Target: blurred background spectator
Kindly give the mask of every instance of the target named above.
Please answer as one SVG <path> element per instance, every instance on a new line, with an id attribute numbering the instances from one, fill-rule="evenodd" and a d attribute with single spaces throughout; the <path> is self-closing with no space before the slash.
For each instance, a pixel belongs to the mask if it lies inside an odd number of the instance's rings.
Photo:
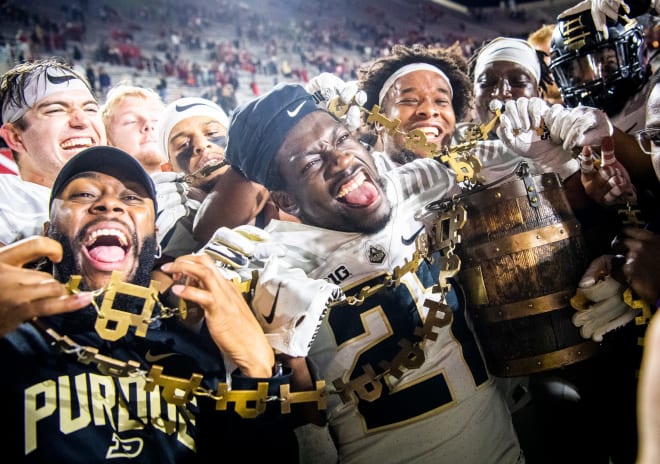
<path id="1" fill-rule="evenodd" d="M 345 80 L 355 79 L 357 66 L 385 53 L 396 43 L 448 46 L 458 43 L 466 57 L 485 41 L 497 36 L 525 38 L 544 24 L 554 23 L 558 13 L 576 2 L 563 0 L 548 2 L 479 2 L 480 7 L 470 9 L 456 4 L 454 8 L 429 1 L 392 0 L 360 3 L 338 0 L 331 9 L 322 0 L 246 0 L 239 2 L 227 0 L 190 0 L 178 3 L 167 0 L 119 1 L 109 3 L 55 0 L 26 0 L 21 2 L 5 1 L 0 8 L 0 72 L 7 63 L 46 56 L 60 55 L 84 68 L 88 62 L 96 72 L 96 89 L 102 101 L 111 83 L 129 80 L 134 84 L 157 89 L 166 103 L 182 96 L 210 95 L 227 110 L 282 81 L 306 81 L 320 72 L 331 72 Z M 648 34 L 652 49 L 658 48 L 657 26 L 653 25 Z M 108 76 L 102 76 L 101 66 Z"/>

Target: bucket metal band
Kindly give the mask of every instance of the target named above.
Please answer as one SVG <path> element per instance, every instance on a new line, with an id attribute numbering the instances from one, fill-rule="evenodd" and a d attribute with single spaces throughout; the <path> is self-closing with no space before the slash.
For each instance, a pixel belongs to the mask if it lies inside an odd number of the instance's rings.
<path id="1" fill-rule="evenodd" d="M 578 220 L 574 218 L 570 220 L 530 230 L 513 235 L 508 236 L 479 245 L 471 245 L 465 248 L 465 253 L 467 256 L 467 264 L 475 260 L 479 261 L 499 257 L 553 243 L 573 237 L 581 234 L 581 226 Z"/>
<path id="2" fill-rule="evenodd" d="M 575 293 L 573 288 L 537 297 L 518 301 L 504 305 L 487 307 L 475 309 L 472 313 L 474 318 L 485 323 L 493 323 L 527 317 L 545 313 L 553 311 L 570 306 L 570 298 Z"/>
<path id="3" fill-rule="evenodd" d="M 596 343 L 591 341 L 585 341 L 585 342 L 549 353 L 517 359 L 505 361 L 496 361 L 488 363 L 493 373 L 498 376 L 509 377 L 521 376 L 562 367 L 584 360 L 594 355 L 600 346 Z"/>

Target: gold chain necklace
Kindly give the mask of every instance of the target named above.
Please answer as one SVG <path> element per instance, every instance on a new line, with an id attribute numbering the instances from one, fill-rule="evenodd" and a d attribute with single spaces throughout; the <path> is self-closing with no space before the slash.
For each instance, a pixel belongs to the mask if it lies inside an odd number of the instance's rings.
<path id="1" fill-rule="evenodd" d="M 381 379 L 390 374 L 397 379 L 402 376 L 405 369 L 417 369 L 426 361 L 422 345 L 427 340 L 436 341 L 438 334 L 433 330 L 451 324 L 453 312 L 446 302 L 446 296 L 451 290 L 449 279 L 457 274 L 461 265 L 460 259 L 454 252 L 455 247 L 460 241 L 462 228 L 466 220 L 466 211 L 459 203 L 449 201 L 444 204 L 442 209 L 434 211 L 433 225 L 430 229 L 431 239 L 426 233 L 422 233 L 415 239 L 415 250 L 410 261 L 406 261 L 404 265 L 395 267 L 392 273 L 385 276 L 381 282 L 372 286 L 365 286 L 342 302 L 337 302 L 332 306 L 341 304 L 360 305 L 364 303 L 365 299 L 387 288 L 398 286 L 405 274 L 416 272 L 424 260 L 432 260 L 431 252 L 440 251 L 444 260 L 437 282 L 430 291 L 441 294 L 439 301 L 427 299 L 424 304 L 429 310 L 422 326 L 415 328 L 415 335 L 421 337 L 419 341 L 412 342 L 404 338 L 399 341 L 401 349 L 390 362 L 382 361 L 377 364 L 384 370 L 378 375 L 369 363 L 362 366 L 363 374 L 348 381 L 338 378 L 332 382 L 336 392 L 344 403 L 348 403 L 357 398 L 371 402 L 382 396 L 382 386 Z"/>
<path id="2" fill-rule="evenodd" d="M 493 119 L 481 125 L 474 124 L 469 126 L 465 135 L 465 142 L 456 145 L 439 147 L 434 143 L 427 141 L 426 136 L 420 128 L 407 132 L 400 129 L 400 119 L 391 120 L 380 112 L 380 106 L 375 104 L 370 111 L 353 101 L 344 105 L 337 96 L 328 101 L 327 110 L 339 119 L 346 114 L 350 106 L 354 105 L 358 107 L 361 112 L 367 114 L 367 123 L 380 126 L 392 136 L 398 134 L 403 136 L 405 149 L 419 153 L 444 163 L 454 171 L 458 182 L 465 188 L 469 189 L 484 182 L 480 175 L 482 163 L 472 152 L 479 141 L 488 140 L 488 134 L 493 130 L 501 115 L 501 109 L 495 110 Z M 314 94 L 315 99 L 326 100 L 323 96 Z"/>
<path id="3" fill-rule="evenodd" d="M 78 362 L 87 365 L 93 364 L 103 374 L 115 377 L 142 377 L 145 382 L 145 391 L 152 392 L 157 386 L 162 389 L 161 396 L 169 403 L 180 406 L 192 400 L 195 396 L 212 398 L 216 403 L 216 410 L 227 410 L 228 404 L 232 403 L 236 412 L 243 418 L 255 418 L 264 412 L 268 402 L 280 402 L 281 413 L 290 413 L 292 403 L 316 403 L 318 409 L 327 409 L 327 395 L 324 381 L 317 379 L 314 391 L 291 392 L 289 383 L 280 385 L 278 395 L 268 395 L 268 382 L 258 382 L 255 390 L 233 390 L 228 383 L 219 383 L 216 391 L 200 386 L 204 376 L 194 372 L 189 379 L 163 375 L 163 366 L 153 365 L 147 370 L 142 368 L 140 363 L 134 360 L 125 361 L 102 355 L 96 347 L 81 345 L 35 318 L 31 322 L 49 341 L 63 353 L 75 356 Z M 121 281 L 123 275 L 117 271 L 113 271 L 108 286 L 92 292 L 95 297 L 104 295 L 100 308 L 94 300 L 93 305 L 97 311 L 97 319 L 95 328 L 100 337 L 106 340 L 115 341 L 126 335 L 130 326 L 136 327 L 136 336 L 144 337 L 150 324 L 154 321 L 179 315 L 185 319 L 186 314 L 185 305 L 180 304 L 178 309 L 168 308 L 159 301 L 158 294 L 159 283 L 153 280 L 148 288 Z M 112 307 L 116 294 L 123 294 L 143 298 L 145 303 L 139 314 L 130 313 Z M 70 292 L 78 293 L 81 276 L 73 276 L 66 285 Z M 157 303 L 161 308 L 160 314 L 152 317 L 153 308 Z"/>

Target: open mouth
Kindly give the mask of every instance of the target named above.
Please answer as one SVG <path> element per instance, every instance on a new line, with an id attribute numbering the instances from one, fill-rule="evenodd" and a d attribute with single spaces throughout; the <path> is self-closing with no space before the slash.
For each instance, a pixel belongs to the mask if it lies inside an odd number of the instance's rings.
<path id="1" fill-rule="evenodd" d="M 77 138 L 72 138 L 67 140 L 60 144 L 60 147 L 65 150 L 81 150 L 96 145 L 96 142 L 92 138 L 88 137 L 79 137 Z"/>
<path id="2" fill-rule="evenodd" d="M 201 179 L 209 177 L 213 173 L 219 169 L 229 164 L 228 163 L 225 158 L 213 158 L 208 160 L 199 168 L 187 176 L 187 182 L 192 182 L 197 179 Z"/>
<path id="3" fill-rule="evenodd" d="M 440 130 L 436 127 L 420 127 L 415 129 L 422 131 L 426 137 L 427 138 L 435 138 L 439 136 L 440 134 Z"/>
<path id="4" fill-rule="evenodd" d="M 200 170 L 201 176 L 207 176 L 211 173 L 227 164 L 227 162 L 224 157 L 219 158 L 212 158 L 205 162 L 203 166 Z"/>
<path id="5" fill-rule="evenodd" d="M 408 132 L 409 136 L 415 136 L 416 133 L 418 137 L 420 133 L 424 135 L 424 141 L 436 141 L 441 137 L 443 133 L 440 128 L 432 126 L 418 126 L 420 127 L 415 127 Z"/>
<path id="6" fill-rule="evenodd" d="M 367 177 L 364 172 L 360 171 L 351 179 L 342 185 L 334 199 L 351 206 L 365 207 L 374 203 L 380 196 L 377 188 Z"/>
<path id="7" fill-rule="evenodd" d="M 130 245 L 126 236 L 122 231 L 115 229 L 99 229 L 92 232 L 84 241 L 84 247 L 87 255 L 95 266 L 103 270 L 108 270 L 108 268 L 124 262 L 130 249 Z"/>

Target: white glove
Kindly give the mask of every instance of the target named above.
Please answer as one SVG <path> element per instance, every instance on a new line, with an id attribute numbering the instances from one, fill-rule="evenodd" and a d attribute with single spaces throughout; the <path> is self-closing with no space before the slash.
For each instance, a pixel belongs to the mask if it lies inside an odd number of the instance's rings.
<path id="1" fill-rule="evenodd" d="M 613 126 L 605 112 L 597 108 L 586 106 L 580 106 L 573 108 L 566 108 L 559 104 L 555 104 L 543 114 L 543 119 L 550 133 L 550 136 L 554 142 L 562 145 L 564 150 L 569 151 L 576 147 L 591 146 L 600 146 L 603 138 L 613 135 Z"/>
<path id="2" fill-rule="evenodd" d="M 521 97 L 515 100 L 507 100 L 504 105 L 503 113 L 500 117 L 500 122 L 504 119 L 509 121 L 511 128 L 518 131 L 525 131 L 541 129 L 543 123 L 542 118 L 543 114 L 549 107 L 547 103 L 541 98 L 535 97 L 529 98 L 525 97 Z"/>
<path id="3" fill-rule="evenodd" d="M 252 276 L 252 270 L 262 268 L 266 260 L 273 256 L 284 256 L 286 252 L 286 246 L 270 242 L 270 235 L 264 230 L 252 225 L 242 225 L 233 229 L 222 227 L 216 230 L 213 236 L 200 250 L 214 258 L 219 268 L 233 271 L 239 276 L 241 281 L 249 280 Z M 235 275 L 230 272 L 224 274 L 232 279 Z"/>
<path id="4" fill-rule="evenodd" d="M 277 256 L 271 256 L 264 268 L 259 274 L 252 303 L 252 308 L 272 347 L 277 351 L 296 357 L 306 356 L 324 318 L 330 303 L 343 300 L 345 296 L 340 287 L 321 279 L 310 279 L 300 268 L 290 269 L 280 265 Z"/>
<path id="5" fill-rule="evenodd" d="M 596 30 L 602 33 L 605 39 L 609 38 L 609 34 L 606 25 L 607 18 L 617 21 L 619 14 L 619 8 L 623 8 L 625 15 L 629 13 L 630 9 L 626 3 L 622 0 L 583 0 L 583 1 L 559 14 L 557 19 L 562 19 L 566 17 L 590 10 L 594 24 Z"/>
<path id="6" fill-rule="evenodd" d="M 350 81 L 346 82 L 332 73 L 324 72 L 312 78 L 305 86 L 306 91 L 314 95 L 318 102 L 318 105 L 335 113 L 338 117 L 344 121 L 350 130 L 355 130 L 361 126 L 361 114 L 360 107 L 366 103 L 367 97 L 366 93 L 359 89 L 357 81 Z M 338 107 L 334 108 L 328 105 L 334 103 Z M 333 102 L 336 97 L 337 100 Z"/>
<path id="7" fill-rule="evenodd" d="M 611 269 L 612 255 L 603 255 L 592 262 L 585 272 L 578 286 L 577 294 L 571 299 L 571 305 L 577 310 L 572 319 L 573 324 L 580 329 L 581 336 L 586 339 L 590 338 L 597 342 L 601 342 L 605 334 L 630 322 L 637 314 L 639 310 L 634 310 L 623 301 L 623 292 L 626 287 L 609 275 Z"/>
<path id="8" fill-rule="evenodd" d="M 183 181 L 184 175 L 180 173 L 172 172 L 158 172 L 151 175 L 155 185 L 157 198 L 158 208 L 156 220 L 156 225 L 158 229 L 157 237 L 159 244 L 175 225 L 180 218 L 197 211 L 200 205 L 198 201 L 190 199 L 187 196 L 189 189 L 188 185 Z"/>
<path id="9" fill-rule="evenodd" d="M 536 166 L 537 170 L 544 172 L 556 172 L 564 179 L 579 170 L 579 163 L 573 156 L 571 152 L 565 150 L 550 137 L 542 119 L 539 115 L 539 111 L 547 113 L 548 105 L 538 97 L 530 98 L 522 97 L 516 100 L 510 100 L 506 102 L 504 111 L 500 117 L 500 122 L 496 132 L 499 138 L 507 148 L 522 157 L 532 160 Z"/>

